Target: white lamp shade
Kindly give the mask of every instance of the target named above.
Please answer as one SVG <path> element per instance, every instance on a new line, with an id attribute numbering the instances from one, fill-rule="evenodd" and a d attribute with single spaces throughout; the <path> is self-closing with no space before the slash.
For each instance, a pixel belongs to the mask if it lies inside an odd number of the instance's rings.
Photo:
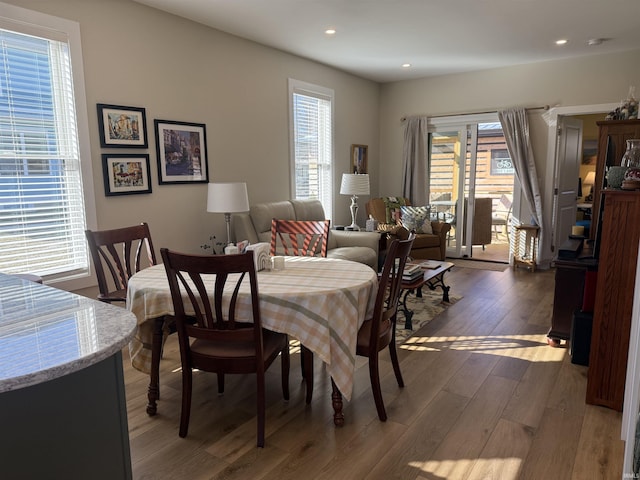
<path id="1" fill-rule="evenodd" d="M 235 183 L 208 183 L 207 211 L 217 213 L 232 213 L 249 211 L 249 204 L 246 183 L 242 182 Z"/>
<path id="2" fill-rule="evenodd" d="M 369 195 L 370 191 L 369 174 L 343 174 L 341 183 L 340 194 L 347 195 Z"/>
<path id="3" fill-rule="evenodd" d="M 595 172 L 593 171 L 589 171 L 591 172 L 588 172 L 583 183 L 585 185 L 594 185 L 595 181 Z"/>

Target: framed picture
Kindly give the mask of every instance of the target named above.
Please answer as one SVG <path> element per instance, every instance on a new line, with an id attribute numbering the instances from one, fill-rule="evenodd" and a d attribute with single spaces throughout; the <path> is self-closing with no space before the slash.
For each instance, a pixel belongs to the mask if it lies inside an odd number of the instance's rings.
<path id="1" fill-rule="evenodd" d="M 148 143 L 146 131 L 146 114 L 144 108 L 101 104 L 97 104 L 101 148 L 148 148 Z"/>
<path id="2" fill-rule="evenodd" d="M 583 150 L 582 165 L 595 165 L 597 160 L 598 139 L 587 139 L 583 141 Z"/>
<path id="3" fill-rule="evenodd" d="M 208 183 L 208 167 L 206 147 L 206 133 L 204 124 L 159 120 L 154 120 L 156 135 L 159 184 L 184 183 Z"/>
<path id="4" fill-rule="evenodd" d="M 362 145 L 352 144 L 351 148 L 352 170 L 354 174 L 364 174 L 368 173 L 368 145 Z"/>
<path id="5" fill-rule="evenodd" d="M 150 177 L 149 154 L 102 154 L 105 192 L 106 196 L 124 195 L 150 193 L 152 192 Z"/>

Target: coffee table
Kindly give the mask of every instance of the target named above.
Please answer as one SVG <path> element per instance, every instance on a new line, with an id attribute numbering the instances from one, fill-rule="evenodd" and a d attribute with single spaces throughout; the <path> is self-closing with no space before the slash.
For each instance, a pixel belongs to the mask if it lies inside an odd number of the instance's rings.
<path id="1" fill-rule="evenodd" d="M 423 276 L 411 281 L 403 281 L 400 286 L 404 292 L 401 296 L 399 303 L 405 316 L 405 329 L 412 330 L 412 319 L 414 312 L 408 309 L 406 301 L 409 294 L 416 290 L 416 298 L 422 298 L 422 287 L 426 285 L 430 290 L 434 290 L 438 287 L 442 288 L 443 296 L 443 302 L 449 302 L 449 291 L 450 287 L 445 284 L 444 279 L 445 273 L 451 270 L 454 265 L 453 263 L 444 261 L 440 262 L 429 260 L 429 264 L 438 264 L 437 268 L 425 268 Z M 418 261 L 408 262 L 407 266 L 418 263 L 423 263 Z"/>

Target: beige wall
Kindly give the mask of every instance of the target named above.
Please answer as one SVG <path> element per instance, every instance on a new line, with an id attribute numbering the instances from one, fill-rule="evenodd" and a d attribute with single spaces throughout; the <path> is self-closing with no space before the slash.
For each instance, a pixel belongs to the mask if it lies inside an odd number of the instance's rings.
<path id="1" fill-rule="evenodd" d="M 403 126 L 400 120 L 405 115 L 445 115 L 489 111 L 517 106 L 534 107 L 546 105 L 564 107 L 617 103 L 626 98 L 630 85 L 640 85 L 640 50 L 608 55 L 597 55 L 562 61 L 555 61 L 495 69 L 465 74 L 451 75 L 384 84 L 381 91 L 380 130 L 380 180 L 379 191 L 381 195 L 396 194 L 401 188 L 401 165 Z M 548 160 L 549 148 L 549 121 L 554 118 L 553 109 L 549 112 L 537 111 L 529 114 L 532 143 L 543 200 L 544 225 L 549 232 L 553 197 L 554 164 Z M 548 240 L 543 247 L 542 258 L 548 260 L 553 256 Z M 527 219 L 526 212 L 521 211 L 521 218 Z"/>
<path id="2" fill-rule="evenodd" d="M 335 188 L 338 192 L 341 174 L 350 171 L 350 147 L 352 143 L 368 145 L 371 170 L 374 175 L 378 161 L 378 126 L 379 88 L 377 84 L 316 63 L 250 42 L 127 0 L 9 0 L 8 3 L 79 22 L 81 30 L 97 211 L 98 228 L 113 228 L 145 221 L 149 223 L 156 248 L 165 246 L 195 253 L 203 253 L 200 247 L 214 232 L 220 239 L 226 237 L 223 215 L 206 212 L 206 185 L 158 185 L 153 119 L 185 121 L 206 124 L 210 181 L 247 181 L 250 203 L 290 199 L 288 89 L 288 77 L 335 89 Z M 153 192 L 147 195 L 105 197 L 102 178 L 101 153 L 117 151 L 100 148 L 97 122 L 96 103 L 146 107 Z M 334 222 L 350 223 L 349 197 L 336 195 Z"/>
<path id="3" fill-rule="evenodd" d="M 287 81 L 289 77 L 335 89 L 336 163 L 334 186 L 338 192 L 341 173 L 349 171 L 350 144 L 368 144 L 373 196 L 399 194 L 401 182 L 402 116 L 417 114 L 438 115 L 492 110 L 515 106 L 572 106 L 617 103 L 626 96 L 629 86 L 640 84 L 639 51 L 511 67 L 379 85 L 316 63 L 249 42 L 127 0 L 5 0 L 5 2 L 80 22 L 81 27 L 99 229 L 148 221 L 157 247 L 168 246 L 185 251 L 202 252 L 199 247 L 213 233 L 224 238 L 223 215 L 205 213 L 206 185 L 158 185 L 153 118 L 206 123 L 210 181 L 247 181 L 250 203 L 290 198 Z M 106 198 L 104 194 L 101 161 L 95 108 L 96 102 L 146 107 L 152 172 L 153 194 Z M 549 215 L 552 198 L 553 166 L 548 163 L 548 114 L 530 114 L 532 140 L 543 196 L 545 217 Z M 349 198 L 335 194 L 334 223 L 349 223 Z M 360 224 L 364 222 L 364 208 L 359 209 Z"/>

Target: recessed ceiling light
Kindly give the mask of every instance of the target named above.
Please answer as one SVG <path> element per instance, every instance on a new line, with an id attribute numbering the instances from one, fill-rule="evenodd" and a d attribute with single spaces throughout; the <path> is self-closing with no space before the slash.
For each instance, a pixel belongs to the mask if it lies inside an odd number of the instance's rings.
<path id="1" fill-rule="evenodd" d="M 405 63 L 401 65 L 403 69 L 404 68 L 410 68 L 411 66 L 411 64 L 409 63 Z"/>
<path id="2" fill-rule="evenodd" d="M 329 28 L 325 30 L 325 34 L 330 35 L 334 35 L 336 32 L 337 31 L 333 28 Z"/>
<path id="3" fill-rule="evenodd" d="M 558 45 L 563 45 L 567 43 L 568 41 L 565 39 L 561 39 L 554 42 Z"/>
<path id="4" fill-rule="evenodd" d="M 602 44 L 606 39 L 600 38 L 591 38 L 593 39 L 589 39 L 587 43 L 590 46 L 594 46 Z"/>

